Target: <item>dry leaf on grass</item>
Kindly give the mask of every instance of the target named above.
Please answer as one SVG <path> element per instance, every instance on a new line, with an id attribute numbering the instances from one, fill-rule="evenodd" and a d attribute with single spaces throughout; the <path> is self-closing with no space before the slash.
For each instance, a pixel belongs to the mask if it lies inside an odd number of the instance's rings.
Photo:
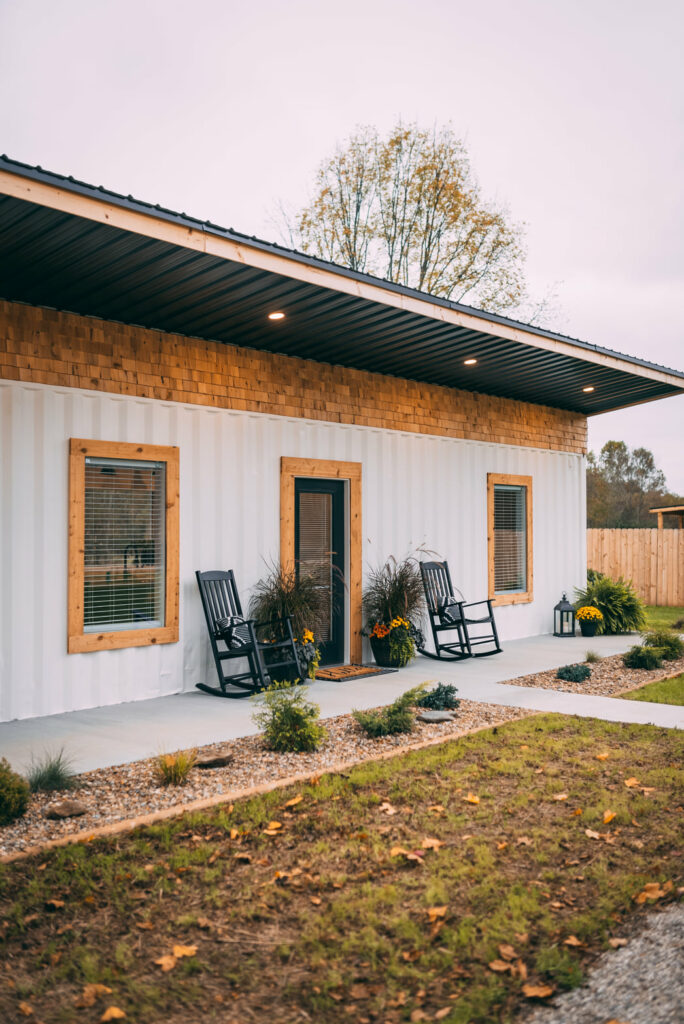
<path id="1" fill-rule="evenodd" d="M 321 898 L 320 898 L 316 896 L 310 896 L 309 898 L 311 903 L 315 906 L 320 906 L 322 902 Z"/>
<path id="2" fill-rule="evenodd" d="M 624 781 L 624 785 L 629 788 L 634 788 L 640 785 L 639 781 L 636 778 L 632 777 Z"/>
<path id="3" fill-rule="evenodd" d="M 616 816 L 616 813 L 611 810 L 605 809 L 603 816 L 603 823 L 606 824 L 610 823 Z"/>
<path id="4" fill-rule="evenodd" d="M 388 801 L 384 801 L 379 807 L 379 811 L 383 812 L 390 816 L 394 815 L 398 813 L 397 809 Z"/>
<path id="5" fill-rule="evenodd" d="M 20 1013 L 24 1016 L 31 1016 L 34 1012 L 32 1007 L 27 1002 L 21 1001 L 18 1006 Z"/>
<path id="6" fill-rule="evenodd" d="M 570 935 L 564 940 L 564 944 L 571 947 L 581 947 L 586 945 L 574 935 Z"/>
<path id="7" fill-rule="evenodd" d="M 440 1020 L 446 1017 L 450 1013 L 453 1008 L 450 1005 L 441 1009 L 434 1014 L 434 1020 Z"/>
<path id="8" fill-rule="evenodd" d="M 155 926 L 152 922 L 148 921 L 143 921 L 139 922 L 136 922 L 136 927 L 141 930 L 154 930 Z"/>
<path id="9" fill-rule="evenodd" d="M 517 838 L 516 843 L 519 847 L 521 845 L 528 846 L 532 846 L 532 839 L 526 836 L 521 836 Z"/>
<path id="10" fill-rule="evenodd" d="M 498 950 L 501 957 L 505 960 L 510 961 L 517 958 L 519 956 L 515 950 L 511 945 L 506 943 L 499 944 Z"/>
<path id="11" fill-rule="evenodd" d="M 421 847 L 426 850 L 430 849 L 439 850 L 444 844 L 444 842 L 440 840 L 435 838 L 426 837 L 422 840 Z"/>
<path id="12" fill-rule="evenodd" d="M 463 799 L 464 801 L 475 805 L 480 803 L 480 797 L 476 795 L 469 792 Z"/>
<path id="13" fill-rule="evenodd" d="M 169 955 L 163 955 L 155 960 L 154 963 L 160 966 L 163 972 L 166 973 L 172 970 L 178 962 L 175 956 Z"/>
<path id="14" fill-rule="evenodd" d="M 527 943 L 529 939 L 529 933 L 525 932 L 526 933 L 519 933 L 515 932 L 514 934 L 520 943 L 523 944 Z"/>
<path id="15" fill-rule="evenodd" d="M 428 805 L 428 811 L 435 814 L 440 815 L 445 814 L 445 809 L 443 805 L 439 804 Z"/>
<path id="16" fill-rule="evenodd" d="M 434 923 L 436 920 L 446 918 L 447 904 L 442 906 L 436 906 L 425 909 L 430 922 Z"/>
<path id="17" fill-rule="evenodd" d="M 293 807 L 299 804 L 303 799 L 303 794 L 298 794 L 293 798 L 287 801 L 284 806 L 288 808 Z"/>
<path id="18" fill-rule="evenodd" d="M 46 909 L 51 910 L 59 910 L 65 907 L 65 901 L 57 899 L 50 899 L 45 902 Z"/>
<path id="19" fill-rule="evenodd" d="M 513 969 L 512 964 L 506 961 L 498 959 L 496 959 L 488 963 L 488 967 L 493 971 L 499 973 L 510 971 Z"/>
<path id="20" fill-rule="evenodd" d="M 503 850 L 507 848 L 508 846 L 508 842 L 504 840 L 505 841 L 497 842 L 496 845 L 497 850 Z"/>
<path id="21" fill-rule="evenodd" d="M 117 1019 L 122 1019 L 126 1017 L 126 1012 L 115 1006 L 109 1006 L 104 1012 L 100 1018 L 100 1022 L 106 1022 Z"/>
<path id="22" fill-rule="evenodd" d="M 610 938 L 608 941 L 610 946 L 614 949 L 626 946 L 628 943 L 628 939 L 622 938 L 617 937 L 615 938 Z"/>
<path id="23" fill-rule="evenodd" d="M 263 830 L 263 834 L 270 835 L 277 835 L 282 828 L 282 823 L 275 821 L 271 821 L 267 827 L 267 828 Z"/>
<path id="24" fill-rule="evenodd" d="M 583 811 L 582 808 L 578 808 L 574 810 L 573 815 L 574 816 L 578 816 L 582 815 Z"/>
<path id="25" fill-rule="evenodd" d="M 596 755 L 596 759 L 603 761 L 607 760 L 609 756 L 609 752 L 604 752 Z"/>
<path id="26" fill-rule="evenodd" d="M 523 987 L 523 992 L 527 999 L 545 999 L 553 995 L 554 988 L 550 986 L 542 984 L 537 985 L 531 984 L 525 984 Z"/>
<path id="27" fill-rule="evenodd" d="M 417 1022 L 431 1020 L 424 1011 L 420 1009 L 416 1009 L 412 1011 L 409 1019 L 413 1024 L 417 1024 Z"/>
<path id="28" fill-rule="evenodd" d="M 597 832 L 591 829 L 585 829 L 585 834 L 588 838 L 598 840 L 601 838 L 600 833 Z"/>
<path id="29" fill-rule="evenodd" d="M 192 945 L 188 946 L 182 945 L 174 945 L 173 950 L 173 956 L 177 959 L 194 956 L 197 952 L 197 945 Z"/>
<path id="30" fill-rule="evenodd" d="M 563 792 L 558 794 L 553 795 L 553 800 L 558 801 L 564 801 L 568 799 L 568 794 Z"/>
<path id="31" fill-rule="evenodd" d="M 250 854 L 245 852 L 236 852 L 234 855 L 234 859 L 240 862 L 249 863 L 251 862 L 252 858 Z"/>
<path id="32" fill-rule="evenodd" d="M 650 899 L 654 900 L 663 898 L 672 888 L 672 883 L 670 882 L 661 887 L 660 883 L 648 883 L 644 886 L 642 891 L 637 894 L 634 899 L 638 904 L 642 904 Z"/>
<path id="33" fill-rule="evenodd" d="M 75 1002 L 76 1008 L 85 1008 L 92 1007 L 100 996 L 112 993 L 112 989 L 103 984 L 97 983 L 90 983 L 85 986 L 81 995 Z"/>

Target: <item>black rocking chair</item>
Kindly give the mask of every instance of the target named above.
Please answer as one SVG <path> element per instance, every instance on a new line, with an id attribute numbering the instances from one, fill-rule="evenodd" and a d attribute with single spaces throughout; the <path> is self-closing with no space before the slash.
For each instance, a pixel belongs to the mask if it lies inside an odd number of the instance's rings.
<path id="1" fill-rule="evenodd" d="M 448 563 L 444 562 L 421 562 L 420 566 L 435 651 L 431 652 L 419 646 L 419 652 L 428 657 L 440 660 L 460 660 L 471 657 L 483 657 L 502 652 L 495 622 L 491 600 L 467 603 L 461 593 L 458 601 L 449 572 Z M 469 627 L 479 627 L 483 626 L 491 628 L 471 635 Z M 440 641 L 440 635 L 447 632 L 451 633 L 453 638 L 445 642 Z M 493 645 L 492 649 L 475 652 L 473 648 L 486 645 Z M 483 612 L 473 614 L 471 609 L 481 608 Z"/>
<path id="2" fill-rule="evenodd" d="M 300 666 L 289 617 L 270 623 L 257 623 L 254 619 L 244 619 L 233 571 L 221 571 L 195 572 L 209 633 L 212 651 L 219 679 L 219 686 L 215 687 L 202 683 L 195 684 L 197 688 L 208 694 L 229 698 L 247 697 L 266 688 L 271 680 L 286 677 L 306 678 Z M 224 674 L 224 663 L 243 658 L 248 664 L 248 670 L 231 675 Z M 257 629 L 261 626 L 267 626 L 281 638 L 271 642 L 260 642 L 257 637 Z M 268 652 L 268 657 L 264 659 L 264 652 Z"/>

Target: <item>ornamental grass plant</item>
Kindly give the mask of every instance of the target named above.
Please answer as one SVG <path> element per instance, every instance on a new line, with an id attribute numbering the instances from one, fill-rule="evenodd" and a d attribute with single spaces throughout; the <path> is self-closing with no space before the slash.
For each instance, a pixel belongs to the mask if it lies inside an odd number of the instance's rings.
<path id="1" fill-rule="evenodd" d="M 603 617 L 598 626 L 597 632 L 612 635 L 641 630 L 646 622 L 644 605 L 638 596 L 632 584 L 622 578 L 615 579 L 594 572 L 588 574 L 587 587 L 576 590 L 577 603 L 582 607 L 592 606 L 598 609 Z"/>

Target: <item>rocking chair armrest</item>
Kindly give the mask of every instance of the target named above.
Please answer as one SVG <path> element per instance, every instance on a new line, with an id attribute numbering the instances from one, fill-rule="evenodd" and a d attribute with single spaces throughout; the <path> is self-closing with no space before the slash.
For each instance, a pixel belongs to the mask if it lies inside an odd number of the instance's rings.
<path id="1" fill-rule="evenodd" d="M 491 599 L 487 598 L 489 599 L 485 599 L 473 602 L 467 602 L 469 603 L 463 602 L 462 604 L 462 608 L 469 608 L 476 607 L 480 605 L 490 605 Z"/>
<path id="2" fill-rule="evenodd" d="M 253 619 L 248 621 L 253 622 L 256 628 L 270 626 L 276 623 L 291 623 L 291 616 L 289 615 L 279 617 L 274 617 L 271 619 L 263 621 L 257 621 Z"/>

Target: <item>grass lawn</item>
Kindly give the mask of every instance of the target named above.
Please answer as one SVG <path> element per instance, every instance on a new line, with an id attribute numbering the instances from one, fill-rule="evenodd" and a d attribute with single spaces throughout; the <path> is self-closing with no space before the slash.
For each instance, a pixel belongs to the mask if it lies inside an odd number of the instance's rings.
<path id="1" fill-rule="evenodd" d="M 637 690 L 621 695 L 625 699 L 684 706 L 684 673 L 671 679 L 653 682 Z"/>
<path id="2" fill-rule="evenodd" d="M 673 607 L 659 606 L 646 606 L 647 629 L 659 629 L 671 627 L 676 620 L 684 619 L 684 607 L 680 606 Z"/>
<path id="3" fill-rule="evenodd" d="M 316 784 L 272 793 L 121 836 L 51 851 L 46 855 L 0 867 L 0 935 L 4 934 L 4 969 L 0 965 L 0 1018 L 4 1021 L 100 1021 L 110 1006 L 120 1008 L 131 1022 L 188 1021 L 357 1022 L 361 1024 L 408 1021 L 486 1022 L 511 1020 L 525 1001 L 524 984 L 557 990 L 578 985 L 593 956 L 629 933 L 630 925 L 654 902 L 676 899 L 684 825 L 684 736 L 677 731 L 547 715 L 533 717 L 434 747 L 317 780 Z"/>

